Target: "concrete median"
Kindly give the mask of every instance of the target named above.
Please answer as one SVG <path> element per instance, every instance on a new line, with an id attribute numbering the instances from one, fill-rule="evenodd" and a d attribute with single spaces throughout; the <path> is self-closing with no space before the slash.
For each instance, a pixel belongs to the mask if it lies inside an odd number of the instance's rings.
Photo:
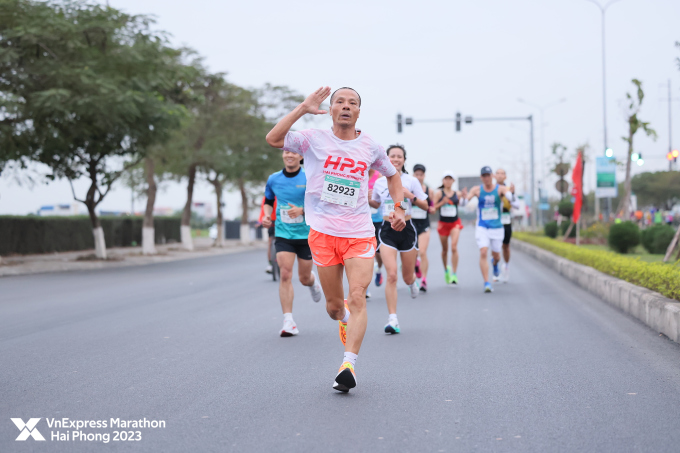
<path id="1" fill-rule="evenodd" d="M 573 262 L 531 244 L 518 240 L 513 242 L 513 248 L 529 255 L 555 270 L 565 277 L 614 306 L 638 319 L 654 330 L 663 334 L 676 342 L 680 342 L 680 303 L 648 289 L 635 285 L 600 272 L 593 268 Z"/>

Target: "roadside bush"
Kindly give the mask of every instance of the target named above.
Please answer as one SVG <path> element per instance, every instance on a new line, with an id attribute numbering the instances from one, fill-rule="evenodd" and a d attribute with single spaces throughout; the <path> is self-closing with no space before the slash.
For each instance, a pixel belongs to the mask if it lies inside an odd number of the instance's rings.
<path id="1" fill-rule="evenodd" d="M 596 269 L 606 274 L 658 292 L 667 297 L 680 301 L 680 266 L 659 262 L 644 262 L 639 259 L 620 255 L 612 252 L 588 249 L 552 239 L 537 236 L 521 232 L 515 232 L 513 238 L 532 244 L 570 260 Z"/>
<path id="2" fill-rule="evenodd" d="M 641 234 L 641 241 L 644 248 L 650 253 L 657 254 L 661 254 L 665 252 L 674 234 L 674 229 L 668 225 L 657 224 L 643 230 Z"/>
<path id="3" fill-rule="evenodd" d="M 57 217 L 17 216 L 0 216 L 0 255 L 46 253 L 85 250 L 95 248 L 90 219 L 86 216 Z M 107 247 L 123 247 L 141 244 L 141 233 L 143 221 L 142 217 L 100 217 Z M 180 240 L 180 217 L 158 217 L 154 219 L 155 229 L 155 242 L 159 244 Z"/>
<path id="4" fill-rule="evenodd" d="M 652 253 L 654 238 L 658 230 L 664 226 L 662 225 L 652 225 L 641 231 L 641 243 L 646 250 L 650 253 Z"/>
<path id="5" fill-rule="evenodd" d="M 557 223 L 558 222 L 555 221 L 547 223 L 544 226 L 544 231 L 545 235 L 551 238 L 555 238 L 557 237 L 558 229 Z"/>
<path id="6" fill-rule="evenodd" d="M 564 198 L 559 202 L 558 206 L 558 210 L 559 214 L 565 217 L 569 218 L 573 215 L 574 206 L 570 199 L 566 198 Z"/>
<path id="7" fill-rule="evenodd" d="M 630 221 L 625 221 L 627 222 L 616 223 L 611 226 L 608 241 L 611 248 L 616 251 L 624 254 L 633 249 L 640 244 L 640 231 L 638 225 Z"/>
<path id="8" fill-rule="evenodd" d="M 671 226 L 667 225 L 663 225 L 664 228 L 659 230 L 656 234 L 654 238 L 652 249 L 653 251 L 650 253 L 665 254 L 667 249 L 671 242 L 675 234 L 675 230 Z"/>
<path id="9" fill-rule="evenodd" d="M 606 240 L 609 235 L 609 227 L 607 223 L 600 222 L 596 222 L 587 228 L 581 231 L 581 235 L 585 238 L 590 239 Z"/>
<path id="10" fill-rule="evenodd" d="M 562 237 L 566 234 L 567 230 L 572 222 L 568 220 L 562 222 L 560 228 Z M 569 235 L 570 238 L 575 238 L 576 236 L 576 226 L 575 224 Z"/>

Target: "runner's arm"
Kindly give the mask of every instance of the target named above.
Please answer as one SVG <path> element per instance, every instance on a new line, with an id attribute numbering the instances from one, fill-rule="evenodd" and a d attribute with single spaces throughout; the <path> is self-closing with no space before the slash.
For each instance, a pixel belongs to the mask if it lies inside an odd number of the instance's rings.
<path id="1" fill-rule="evenodd" d="M 478 197 L 479 195 L 479 187 L 481 186 L 474 186 L 469 192 L 467 197 L 465 198 L 469 201 L 473 199 L 474 197 Z"/>
<path id="2" fill-rule="evenodd" d="M 369 189 L 369 206 L 376 209 L 380 207 L 380 201 L 378 193 L 375 189 Z"/>
<path id="3" fill-rule="evenodd" d="M 416 206 L 425 211 L 428 209 L 429 205 L 427 200 L 428 196 L 422 188 L 422 187 L 418 181 L 412 188 L 412 197 L 410 201 Z"/>
<path id="4" fill-rule="evenodd" d="M 390 195 L 395 204 L 403 201 L 403 188 L 400 175 L 397 171 L 391 176 L 386 176 L 387 183 Z M 405 220 L 405 213 L 403 209 L 395 209 L 390 215 L 390 220 L 392 228 L 396 231 L 400 231 L 404 229 L 406 225 Z"/>
<path id="5" fill-rule="evenodd" d="M 285 143 L 285 138 L 288 133 L 294 124 L 307 113 L 318 115 L 327 113 L 327 111 L 319 109 L 320 105 L 330 94 L 330 87 L 322 87 L 308 96 L 304 101 L 278 122 L 270 132 L 266 135 L 266 140 L 269 145 L 275 148 L 283 148 Z"/>
<path id="6" fill-rule="evenodd" d="M 262 220 L 262 224 L 265 228 L 269 228 L 272 224 L 273 223 L 271 217 L 271 215 L 273 211 L 273 205 L 268 204 L 264 204 L 263 207 L 264 215 Z"/>
<path id="7" fill-rule="evenodd" d="M 447 199 L 444 197 L 444 193 L 443 190 L 439 190 L 436 194 L 435 196 L 435 200 L 434 209 L 438 209 L 442 206 L 447 203 Z"/>

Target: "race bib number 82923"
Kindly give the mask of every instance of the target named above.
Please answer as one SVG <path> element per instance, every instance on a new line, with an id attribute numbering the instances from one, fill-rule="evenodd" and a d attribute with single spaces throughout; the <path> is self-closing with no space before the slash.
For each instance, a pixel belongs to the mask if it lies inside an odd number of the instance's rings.
<path id="1" fill-rule="evenodd" d="M 320 201 L 322 201 L 345 206 L 356 207 L 361 185 L 360 181 L 353 181 L 348 179 L 326 175 L 324 179 L 324 183 Z"/>

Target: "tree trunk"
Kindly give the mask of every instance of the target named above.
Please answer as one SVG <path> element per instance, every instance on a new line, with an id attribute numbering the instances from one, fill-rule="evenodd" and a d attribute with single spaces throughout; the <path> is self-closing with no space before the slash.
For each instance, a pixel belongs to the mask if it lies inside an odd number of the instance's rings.
<path id="1" fill-rule="evenodd" d="M 250 227 L 248 223 L 248 199 L 246 190 L 245 186 L 245 182 L 242 178 L 238 178 L 238 185 L 241 193 L 242 209 L 240 232 L 240 241 L 244 244 L 248 244 L 251 242 L 250 235 Z"/>
<path id="2" fill-rule="evenodd" d="M 680 225 L 667 249 L 663 262 L 667 262 L 670 258 L 676 246 L 677 246 L 680 239 Z M 680 251 L 678 255 L 679 257 L 680 255 Z"/>
<path id="3" fill-rule="evenodd" d="M 150 255 L 158 253 L 155 248 L 155 235 L 153 211 L 155 203 L 157 188 L 154 175 L 155 171 L 155 163 L 152 157 L 145 157 L 145 173 L 147 184 L 147 188 L 146 193 L 147 197 L 147 201 L 143 225 L 142 244 L 142 251 L 144 255 Z"/>
<path id="4" fill-rule="evenodd" d="M 623 220 L 625 221 L 630 219 L 631 192 L 631 158 L 633 150 L 633 128 L 631 124 L 629 127 L 628 149 L 626 163 L 626 173 L 624 185 L 624 196 L 621 201 L 620 206 L 617 212 L 623 212 Z"/>
<path id="5" fill-rule="evenodd" d="M 217 236 L 213 245 L 216 247 L 224 247 L 224 233 L 223 229 L 224 225 L 223 216 L 222 205 L 223 186 L 222 182 L 219 178 L 219 175 L 217 175 L 214 180 L 209 180 L 213 184 L 216 195 L 217 205 L 217 216 L 216 220 L 217 228 Z"/>
<path id="6" fill-rule="evenodd" d="M 189 165 L 188 173 L 187 196 L 187 200 L 183 212 L 181 222 L 181 237 L 182 245 L 186 250 L 193 251 L 193 242 L 191 236 L 191 229 L 190 225 L 191 217 L 191 211 L 193 199 L 193 192 L 197 168 L 196 164 Z"/>
<path id="7" fill-rule="evenodd" d="M 97 204 L 96 198 L 97 188 L 96 171 L 94 165 L 90 164 L 90 171 L 91 185 L 88 191 L 84 203 L 87 207 L 93 230 L 93 234 L 95 249 L 95 256 L 100 259 L 107 259 L 105 239 L 102 227 L 99 219 L 95 211 Z"/>

